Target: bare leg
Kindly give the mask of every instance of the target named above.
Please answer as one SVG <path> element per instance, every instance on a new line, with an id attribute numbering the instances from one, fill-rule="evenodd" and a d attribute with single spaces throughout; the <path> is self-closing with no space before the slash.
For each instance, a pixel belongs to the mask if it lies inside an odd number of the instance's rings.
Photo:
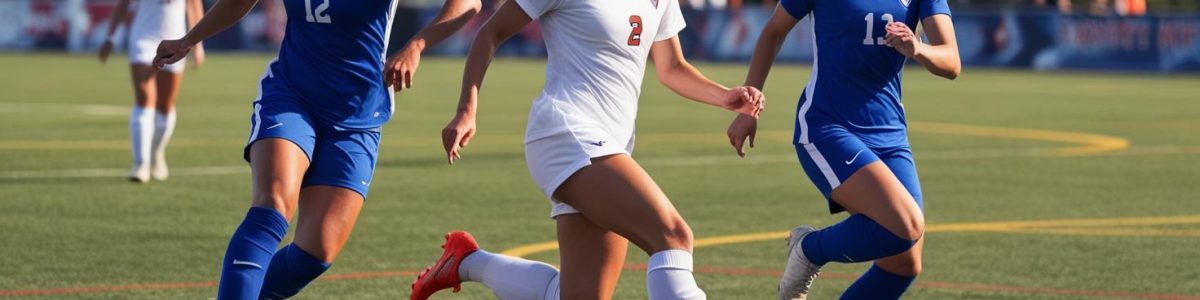
<path id="1" fill-rule="evenodd" d="M 831 198 L 850 212 L 863 214 L 881 225 L 895 235 L 912 240 L 917 240 L 923 235 L 924 225 L 924 215 L 909 192 L 883 162 L 878 161 L 867 165 L 853 174 L 839 186 L 832 191 Z"/>
<path id="2" fill-rule="evenodd" d="M 254 142 L 250 149 L 250 155 L 253 185 L 253 201 L 248 213 L 231 238 L 223 260 L 220 284 L 218 290 L 218 299 L 258 299 L 261 290 L 270 264 L 276 252 L 276 248 L 287 231 L 289 218 L 295 210 L 303 176 L 309 165 L 308 159 L 303 151 L 294 144 L 286 140 L 277 138 L 269 138 Z"/>
<path id="3" fill-rule="evenodd" d="M 651 256 L 647 273 L 647 288 L 651 300 L 668 299 L 704 299 L 705 295 L 696 285 L 692 270 L 692 232 L 666 196 L 645 171 L 628 155 L 618 154 L 592 159 L 592 165 L 582 168 L 570 177 L 555 193 L 555 198 L 572 206 L 599 228 L 616 233 L 632 242 Z M 581 279 L 586 277 L 574 274 L 585 270 L 564 269 L 560 286 L 573 292 L 595 291 L 600 293 L 593 296 L 611 295 L 611 288 L 602 286 L 603 281 L 586 281 Z M 620 265 L 615 255 L 572 258 L 574 263 L 593 266 L 607 266 Z M 576 240 L 560 240 L 560 247 L 576 249 L 580 245 L 562 245 Z M 607 269 L 597 269 L 601 275 L 591 275 L 601 277 L 612 271 Z M 589 244 L 594 245 L 605 243 L 597 241 Z M 593 295 L 578 295 L 589 299 Z"/>
<path id="4" fill-rule="evenodd" d="M 615 233 L 601 228 L 579 213 L 557 216 L 557 229 L 560 248 L 560 290 L 562 299 L 611 299 L 621 272 L 629 242 Z"/>
<path id="5" fill-rule="evenodd" d="M 692 231 L 651 177 L 628 155 L 620 154 L 592 159 L 593 165 L 581 169 L 568 179 L 555 193 L 556 198 L 574 207 L 599 227 L 612 231 L 627 239 L 649 254 L 671 249 L 692 251 Z"/>
<path id="6" fill-rule="evenodd" d="M 129 177 L 132 182 L 146 182 L 150 179 L 151 155 L 151 147 L 153 132 L 153 111 L 156 103 L 156 91 L 155 80 L 156 70 L 152 67 L 144 65 L 131 65 L 131 72 L 135 98 L 135 103 L 129 120 L 133 163 Z"/>
<path id="7" fill-rule="evenodd" d="M 327 262 L 333 262 L 344 246 L 352 231 L 364 203 L 363 197 L 355 191 L 344 188 L 329 186 L 310 186 L 303 188 L 300 194 L 299 208 L 299 217 L 296 224 L 297 229 L 294 243 L 313 256 Z"/>
<path id="8" fill-rule="evenodd" d="M 152 142 L 151 175 L 154 180 L 166 180 L 169 175 L 165 155 L 165 151 L 175 128 L 176 115 L 174 109 L 178 92 L 182 77 L 182 73 L 176 73 L 167 71 L 157 72 L 157 96 L 156 111 L 154 119 L 154 132 Z"/>
<path id="9" fill-rule="evenodd" d="M 252 206 L 274 209 L 289 220 L 296 209 L 303 177 L 310 163 L 304 151 L 293 143 L 284 139 L 276 138 L 269 138 L 256 141 L 251 147 L 250 151 L 253 185 L 253 199 Z"/>

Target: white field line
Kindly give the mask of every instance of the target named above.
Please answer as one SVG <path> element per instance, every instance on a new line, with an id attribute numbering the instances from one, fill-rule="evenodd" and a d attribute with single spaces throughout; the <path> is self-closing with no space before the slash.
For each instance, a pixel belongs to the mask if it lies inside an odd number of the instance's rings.
<path id="1" fill-rule="evenodd" d="M 744 159 L 739 159 L 732 152 L 727 155 L 716 155 L 681 157 L 659 157 L 637 158 L 643 166 L 670 167 L 713 166 L 722 165 L 796 163 L 796 155 L 786 154 L 758 155 L 751 153 Z M 1023 148 L 1017 149 L 938 151 L 923 151 L 915 154 L 918 161 L 963 160 L 1023 157 L 1064 157 L 1056 148 Z M 85 168 L 81 169 L 0 171 L 0 180 L 31 179 L 95 178 L 118 178 L 127 176 L 128 169 L 120 168 Z M 1172 146 L 1135 146 L 1125 150 L 1084 156 L 1069 156 L 1073 158 L 1085 159 L 1091 157 L 1114 156 L 1144 156 L 1190 154 L 1200 154 L 1200 147 Z M 234 166 L 178 167 L 171 169 L 171 176 L 201 176 L 249 174 L 249 165 L 232 165 Z"/>
<path id="2" fill-rule="evenodd" d="M 13 114 L 77 114 L 107 116 L 128 116 L 132 106 L 107 105 L 91 104 L 48 103 L 6 103 L 0 102 L 0 113 Z"/>

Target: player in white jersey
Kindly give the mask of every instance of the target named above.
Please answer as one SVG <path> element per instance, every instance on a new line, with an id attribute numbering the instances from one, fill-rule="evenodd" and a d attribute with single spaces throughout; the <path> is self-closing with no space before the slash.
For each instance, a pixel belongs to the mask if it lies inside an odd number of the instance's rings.
<path id="1" fill-rule="evenodd" d="M 169 64 L 160 71 L 151 65 L 160 41 L 167 39 L 177 39 L 183 36 L 191 26 L 195 25 L 203 14 L 203 7 L 200 0 L 120 0 L 115 8 L 107 33 L 107 41 L 102 45 L 99 55 L 100 61 L 105 63 L 113 48 L 113 34 L 120 24 L 125 24 L 131 12 L 130 5 L 133 5 L 132 18 L 129 23 L 129 57 L 135 94 L 135 103 L 129 120 L 133 158 L 133 165 L 128 179 L 135 182 L 147 182 L 152 178 L 156 180 L 167 180 L 168 171 L 165 159 L 165 149 L 174 130 L 176 115 L 174 107 L 184 68 L 182 63 Z M 194 66 L 199 67 L 204 59 L 203 47 L 198 45 L 192 55 Z"/>
<path id="2" fill-rule="evenodd" d="M 546 264 L 480 251 L 471 236 L 464 232 L 449 233 L 442 257 L 413 283 L 413 299 L 425 299 L 438 289 L 457 288 L 462 280 L 482 282 L 502 299 L 610 299 L 631 241 L 649 255 L 647 286 L 650 299 L 705 299 L 692 274 L 692 234 L 690 228 L 649 175 L 631 157 L 637 104 L 648 58 L 653 58 L 660 83 L 687 98 L 756 118 L 762 107 L 762 95 L 753 87 L 726 88 L 705 78 L 683 58 L 676 34 L 685 27 L 677 0 L 517 0 L 505 3 L 477 34 L 468 57 L 457 114 L 443 132 L 443 143 L 451 163 L 461 157 L 461 151 L 475 134 L 476 103 L 484 74 L 498 45 L 534 19 L 539 19 L 548 51 L 545 86 L 532 105 L 525 137 L 526 161 L 534 180 L 553 205 L 551 216 L 557 221 L 562 272 Z"/>

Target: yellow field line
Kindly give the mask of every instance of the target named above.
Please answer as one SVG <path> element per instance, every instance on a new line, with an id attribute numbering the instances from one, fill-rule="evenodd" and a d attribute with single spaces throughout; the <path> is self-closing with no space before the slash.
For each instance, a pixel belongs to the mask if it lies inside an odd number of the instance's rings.
<path id="1" fill-rule="evenodd" d="M 1140 226 L 1159 225 L 1200 224 L 1200 215 L 1182 216 L 1090 219 L 1072 219 L 1017 221 L 971 223 L 935 224 L 926 226 L 926 232 L 995 232 L 1037 234 L 1118 236 L 1154 236 L 1177 237 L 1200 237 L 1200 230 L 1190 229 L 1140 228 L 1124 228 L 1115 226 Z M 788 237 L 789 231 L 766 232 L 730 235 L 698 239 L 693 242 L 696 248 L 774 240 L 782 240 Z M 557 242 L 552 241 L 521 246 L 504 250 L 502 254 L 521 257 L 558 249 Z"/>
<path id="2" fill-rule="evenodd" d="M 1127 139 L 1104 135 L 1085 133 L 1050 130 L 997 127 L 945 123 L 929 122 L 913 122 L 908 124 L 912 130 L 924 132 L 958 135 L 1021 139 L 1068 143 L 1080 145 L 1075 147 L 1066 147 L 1055 149 L 1056 154 L 1063 156 L 1070 156 L 1100 153 L 1125 149 L 1129 147 L 1130 143 Z"/>

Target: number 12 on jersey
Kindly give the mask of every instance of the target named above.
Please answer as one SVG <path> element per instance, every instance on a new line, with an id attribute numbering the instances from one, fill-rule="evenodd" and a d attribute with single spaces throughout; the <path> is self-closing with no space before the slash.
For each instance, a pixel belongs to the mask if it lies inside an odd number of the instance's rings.
<path id="1" fill-rule="evenodd" d="M 868 13 L 864 19 L 867 23 L 866 28 L 866 36 L 863 41 L 863 45 L 885 45 L 886 41 L 884 37 L 873 37 L 874 21 L 874 13 Z M 894 20 L 893 15 L 887 13 L 883 13 L 880 17 L 885 23 L 885 25 L 893 22 Z"/>
<path id="2" fill-rule="evenodd" d="M 306 21 L 312 23 L 331 23 L 331 19 L 329 15 L 325 13 L 329 6 L 329 0 L 318 0 L 322 2 L 314 10 L 312 6 L 312 0 L 304 0 L 305 4 Z"/>

